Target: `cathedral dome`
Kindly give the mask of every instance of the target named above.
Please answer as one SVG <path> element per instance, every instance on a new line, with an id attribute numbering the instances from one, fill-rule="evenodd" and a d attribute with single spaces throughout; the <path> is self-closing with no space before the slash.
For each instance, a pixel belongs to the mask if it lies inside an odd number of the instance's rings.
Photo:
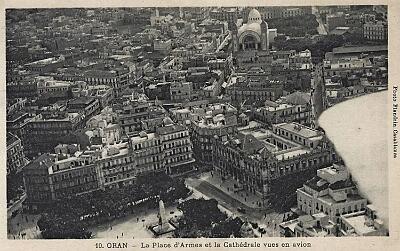
<path id="1" fill-rule="evenodd" d="M 256 23 L 261 24 L 262 20 L 261 15 L 258 10 L 254 9 L 253 9 L 249 12 L 248 19 L 247 23 L 249 24 L 252 23 Z"/>
<path id="2" fill-rule="evenodd" d="M 239 28 L 238 33 L 240 35 L 246 31 L 251 31 L 257 33 L 259 35 L 261 35 L 261 28 L 260 24 L 256 23 L 248 23 Z"/>

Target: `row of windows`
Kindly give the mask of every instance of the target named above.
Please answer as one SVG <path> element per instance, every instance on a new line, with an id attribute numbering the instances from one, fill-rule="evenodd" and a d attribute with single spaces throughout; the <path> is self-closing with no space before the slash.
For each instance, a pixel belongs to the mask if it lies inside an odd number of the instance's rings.
<path id="1" fill-rule="evenodd" d="M 77 177 L 81 177 L 88 174 L 94 173 L 94 168 L 87 169 L 86 168 L 72 172 L 70 172 L 62 174 L 57 174 L 52 177 L 52 181 L 55 182 L 61 181 L 74 178 Z"/>
<path id="2" fill-rule="evenodd" d="M 181 140 L 177 142 L 167 143 L 169 144 L 164 144 L 164 149 L 168 149 L 175 148 L 180 146 L 189 144 L 190 143 L 189 139 L 184 139 L 186 140 Z"/>
<path id="3" fill-rule="evenodd" d="M 100 166 L 102 168 L 112 167 L 116 165 L 119 165 L 128 163 L 132 163 L 134 160 L 134 158 L 132 157 L 123 157 L 125 158 L 120 158 L 111 160 L 106 162 L 101 163 Z"/>
<path id="4" fill-rule="evenodd" d="M 152 140 L 146 141 L 142 143 L 138 143 L 133 145 L 134 150 L 137 151 L 135 150 L 140 150 L 144 148 L 152 147 L 157 146 L 161 144 L 161 140 L 159 139 L 155 140 Z"/>
<path id="5" fill-rule="evenodd" d="M 127 171 L 134 169 L 134 165 L 132 164 L 130 165 L 122 166 L 114 167 L 116 168 L 104 169 L 103 171 L 105 175 L 113 174 Z"/>
<path id="6" fill-rule="evenodd" d="M 286 136 L 286 138 L 290 138 L 292 140 L 294 139 L 295 141 L 300 143 L 304 145 L 306 144 L 306 139 L 302 137 L 296 135 L 282 129 L 275 129 L 274 132 L 275 133 L 280 136 Z M 313 147 L 313 143 L 310 143 L 310 147 Z"/>
<path id="7" fill-rule="evenodd" d="M 54 185 L 55 189 L 67 188 L 78 185 L 85 184 L 89 182 L 95 182 L 97 181 L 97 177 L 94 175 L 92 176 L 87 176 L 83 178 L 79 178 L 67 181 L 65 181 L 59 182 Z M 56 180 L 54 176 L 53 180 L 56 181 Z"/>
<path id="8" fill-rule="evenodd" d="M 40 94 L 44 92 L 59 92 L 66 91 L 69 89 L 66 87 L 62 87 L 64 88 L 52 88 L 40 89 L 38 90 Z"/>
<path id="9" fill-rule="evenodd" d="M 346 212 L 346 207 L 337 208 L 335 209 L 335 213 L 336 215 L 349 213 L 354 212 L 365 209 L 365 205 L 363 201 L 359 204 L 349 205 L 347 206 L 347 210 Z M 305 199 L 303 200 L 300 195 L 298 198 L 298 206 L 299 204 L 301 210 L 305 212 L 309 210 L 311 211 L 312 205 L 312 201 L 310 200 Z M 317 201 L 316 204 L 315 209 L 321 212 L 325 212 L 327 214 L 329 213 L 333 213 L 331 208 L 324 208 L 324 205 L 320 204 Z"/>
<path id="10" fill-rule="evenodd" d="M 181 156 L 174 158 L 168 159 L 166 160 L 166 164 L 179 162 L 185 160 L 191 159 L 191 154 L 187 155 Z"/>
<path id="11" fill-rule="evenodd" d="M 192 149 L 188 147 L 183 147 L 185 148 L 175 148 L 171 151 L 165 152 L 165 156 L 172 156 L 176 154 L 185 153 L 190 151 Z"/>

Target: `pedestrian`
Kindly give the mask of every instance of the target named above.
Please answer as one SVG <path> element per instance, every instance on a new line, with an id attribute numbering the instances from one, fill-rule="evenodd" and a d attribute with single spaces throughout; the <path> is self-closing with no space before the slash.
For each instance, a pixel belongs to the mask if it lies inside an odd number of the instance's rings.
<path id="1" fill-rule="evenodd" d="M 118 235 L 116 237 L 118 240 Z"/>
<path id="2" fill-rule="evenodd" d="M 123 231 L 122 233 L 122 238 L 123 236 Z"/>
<path id="3" fill-rule="evenodd" d="M 138 223 L 139 219 L 137 216 L 137 221 Z"/>

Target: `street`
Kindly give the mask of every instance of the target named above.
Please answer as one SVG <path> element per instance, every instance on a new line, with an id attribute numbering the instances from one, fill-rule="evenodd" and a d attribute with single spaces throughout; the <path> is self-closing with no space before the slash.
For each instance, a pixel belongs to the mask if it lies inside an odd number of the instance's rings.
<path id="1" fill-rule="evenodd" d="M 37 221 L 39 220 L 40 216 L 41 215 L 37 215 L 25 214 L 21 213 L 13 217 L 8 219 L 7 224 L 8 232 L 8 236 L 7 234 L 8 239 L 40 239 L 41 235 L 40 231 L 37 226 Z"/>
<path id="2" fill-rule="evenodd" d="M 248 220 L 252 222 L 258 223 L 259 226 L 266 229 L 267 233 L 264 237 L 270 236 L 279 236 L 279 225 L 282 221 L 284 214 L 271 211 L 257 209 L 248 207 L 248 206 L 234 198 L 218 188 L 206 182 L 196 178 L 187 178 L 186 183 L 188 187 L 199 192 L 207 197 L 216 199 L 220 205 L 232 212 L 233 216 L 239 216 L 243 220 Z M 238 211 L 238 207 L 244 208 L 246 212 L 242 213 Z"/>
<path id="3" fill-rule="evenodd" d="M 317 21 L 319 24 L 319 26 L 317 28 L 318 34 L 323 35 L 327 35 L 326 27 L 325 26 L 318 11 L 317 7 L 313 6 L 312 9 L 312 15 L 313 13 L 316 17 Z"/>
<path id="4" fill-rule="evenodd" d="M 313 112 L 315 116 L 317 120 L 319 116 L 324 110 L 324 103 L 323 96 L 325 95 L 323 85 L 324 85 L 323 80 L 323 72 L 322 67 L 324 66 L 318 65 L 317 65 L 315 70 L 314 73 L 314 83 L 312 87 L 312 96 Z"/>

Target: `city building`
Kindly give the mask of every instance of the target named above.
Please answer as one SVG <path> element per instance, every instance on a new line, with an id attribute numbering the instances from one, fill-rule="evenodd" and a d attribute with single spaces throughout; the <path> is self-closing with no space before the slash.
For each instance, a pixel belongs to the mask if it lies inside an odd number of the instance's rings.
<path id="1" fill-rule="evenodd" d="M 238 66 L 244 66 L 248 64 L 253 65 L 255 62 L 259 65 L 264 63 L 263 58 L 268 55 L 269 48 L 270 44 L 270 39 L 268 25 L 262 18 L 260 14 L 256 9 L 252 9 L 249 14 L 247 19 L 247 23 L 243 24 L 239 27 L 234 27 L 232 31 L 232 41 L 233 51 L 238 61 Z"/>
<path id="2" fill-rule="evenodd" d="M 368 22 L 364 23 L 363 28 L 363 36 L 365 39 L 379 41 L 386 41 L 388 38 L 388 27 L 387 22 L 381 21 L 370 21 L 372 22 Z"/>
<path id="3" fill-rule="evenodd" d="M 376 209 L 373 204 L 368 204 L 364 211 L 359 212 L 355 212 L 343 215 L 341 217 L 338 225 L 340 226 L 340 234 L 343 236 L 388 236 L 389 232 L 383 224 L 383 222 L 377 215 Z"/>
<path id="4" fill-rule="evenodd" d="M 228 84 L 225 90 L 226 94 L 230 96 L 233 102 L 235 102 L 239 104 L 245 102 L 252 104 L 258 102 L 263 102 L 267 100 L 274 101 L 281 97 L 283 93 L 283 82 L 267 73 L 263 69 L 254 67 L 248 71 L 244 77 L 239 77 L 232 79 Z"/>
<path id="5" fill-rule="evenodd" d="M 317 176 L 305 183 L 303 187 L 297 190 L 298 209 L 310 215 L 322 212 L 329 216 L 329 217 L 333 222 L 338 223 L 341 214 L 351 213 L 357 211 L 364 210 L 367 204 L 367 199 L 361 197 L 358 193 L 355 183 L 351 180 L 350 175 L 346 167 L 342 165 L 334 164 L 333 166 L 318 170 L 317 172 Z"/>
<path id="6" fill-rule="evenodd" d="M 49 99 L 50 98 L 62 98 L 66 99 L 71 96 L 70 92 L 72 83 L 67 81 L 54 80 L 52 77 L 43 76 L 39 76 L 35 78 L 35 82 L 37 83 L 37 92 L 40 97 Z"/>
<path id="7" fill-rule="evenodd" d="M 68 112 L 75 113 L 79 113 L 83 115 L 84 117 L 84 121 L 86 121 L 92 117 L 92 116 L 97 115 L 100 111 L 100 103 L 98 99 L 91 97 L 80 97 L 69 100 L 67 104 L 67 108 Z"/>
<path id="8" fill-rule="evenodd" d="M 219 9 L 214 9 L 210 11 L 209 16 L 210 14 L 210 18 L 222 21 L 226 21 L 228 25 L 228 28 L 231 29 L 235 26 L 240 15 L 239 10 L 236 8 L 217 8 Z"/>
<path id="9" fill-rule="evenodd" d="M 356 184 L 352 180 L 348 170 L 344 165 L 338 164 L 333 164 L 332 166 L 317 170 L 317 175 L 305 183 L 302 188 L 297 189 L 297 209 L 296 213 L 301 215 L 297 218 L 280 224 L 280 232 L 281 236 L 292 237 L 307 237 L 348 236 L 380 236 L 387 235 L 388 231 L 384 227 L 383 222 L 377 215 L 373 205 L 369 204 L 367 200 L 359 195 Z"/>
<path id="10" fill-rule="evenodd" d="M 113 110 L 117 115 L 118 124 L 119 124 L 125 133 L 130 135 L 135 134 L 143 130 L 142 125 L 142 121 L 153 118 L 161 117 L 165 117 L 166 111 L 161 107 L 152 103 L 148 100 L 147 96 L 143 95 L 135 95 L 131 95 L 133 96 L 119 103 L 113 105 Z"/>
<path id="11" fill-rule="evenodd" d="M 305 179 L 311 175 L 317 170 L 331 164 L 336 157 L 331 146 L 326 139 L 324 134 L 319 131 L 304 126 L 296 123 L 284 123 L 273 125 L 272 131 L 260 128 L 256 129 L 245 130 L 220 137 L 218 135 L 213 137 L 212 150 L 212 159 L 215 174 L 220 176 L 222 180 L 229 180 L 235 183 L 237 188 L 258 197 L 257 205 L 261 208 L 265 208 L 276 199 L 275 195 L 280 194 L 283 189 L 288 190 L 293 190 L 297 187 L 293 180 L 291 184 L 284 180 L 287 178 L 294 177 L 300 180 Z"/>
<path id="12" fill-rule="evenodd" d="M 170 90 L 171 100 L 174 101 L 189 101 L 192 99 L 193 93 L 193 84 L 190 82 L 172 82 L 170 85 Z"/>
<path id="13" fill-rule="evenodd" d="M 282 97 L 275 102 L 271 101 L 266 101 L 264 106 L 254 109 L 253 114 L 255 119 L 271 125 L 286 122 L 297 122 L 301 124 L 307 125 L 311 125 L 311 95 L 307 93 L 295 92 L 293 93 Z"/>
<path id="14" fill-rule="evenodd" d="M 193 154 L 193 147 L 190 139 L 189 132 L 184 126 L 171 123 L 171 124 L 156 128 L 156 132 L 162 143 L 163 156 L 164 164 L 167 173 L 172 175 L 181 173 L 193 170 L 193 164 L 195 160 Z"/>
<path id="15" fill-rule="evenodd" d="M 208 165 L 213 165 L 213 160 L 212 155 L 213 149 L 213 145 L 212 141 L 214 136 L 224 137 L 234 132 L 237 127 L 237 109 L 229 104 L 215 104 L 211 104 L 203 108 L 199 107 L 192 107 L 190 116 L 191 124 L 191 139 L 192 139 L 195 157 L 198 162 Z"/>
<path id="16" fill-rule="evenodd" d="M 29 63 L 25 65 L 28 69 L 34 72 L 43 73 L 53 72 L 54 71 L 61 67 L 63 67 L 65 59 L 64 57 L 59 57 L 61 58 L 48 58 Z"/>
<path id="17" fill-rule="evenodd" d="M 79 113 L 70 113 L 58 110 L 60 108 L 54 108 L 55 110 L 45 110 L 30 120 L 26 126 L 27 144 L 27 152 L 28 156 L 34 156 L 40 153 L 50 152 L 56 145 L 65 140 L 69 140 L 72 134 L 83 127 L 83 116 Z"/>
<path id="18" fill-rule="evenodd" d="M 153 132 L 141 132 L 125 141 L 114 140 L 91 145 L 81 151 L 79 145 L 58 145 L 54 148 L 55 154 L 44 153 L 28 164 L 23 170 L 24 181 L 27 188 L 27 207 L 35 209 L 52 201 L 62 199 L 72 195 L 78 195 L 100 189 L 108 189 L 133 184 L 138 176 L 152 172 L 165 172 L 171 175 L 179 175 L 194 168 L 191 164 L 195 161 L 193 157 L 192 146 L 188 131 L 185 127 L 171 123 L 159 127 Z M 105 126 L 102 133 L 107 134 Z"/>
<path id="19" fill-rule="evenodd" d="M 9 132 L 7 132 L 6 142 L 7 146 L 7 175 L 11 173 L 14 173 L 20 171 L 28 162 L 23 151 L 23 146 L 22 148 L 21 140 L 16 136 Z"/>

